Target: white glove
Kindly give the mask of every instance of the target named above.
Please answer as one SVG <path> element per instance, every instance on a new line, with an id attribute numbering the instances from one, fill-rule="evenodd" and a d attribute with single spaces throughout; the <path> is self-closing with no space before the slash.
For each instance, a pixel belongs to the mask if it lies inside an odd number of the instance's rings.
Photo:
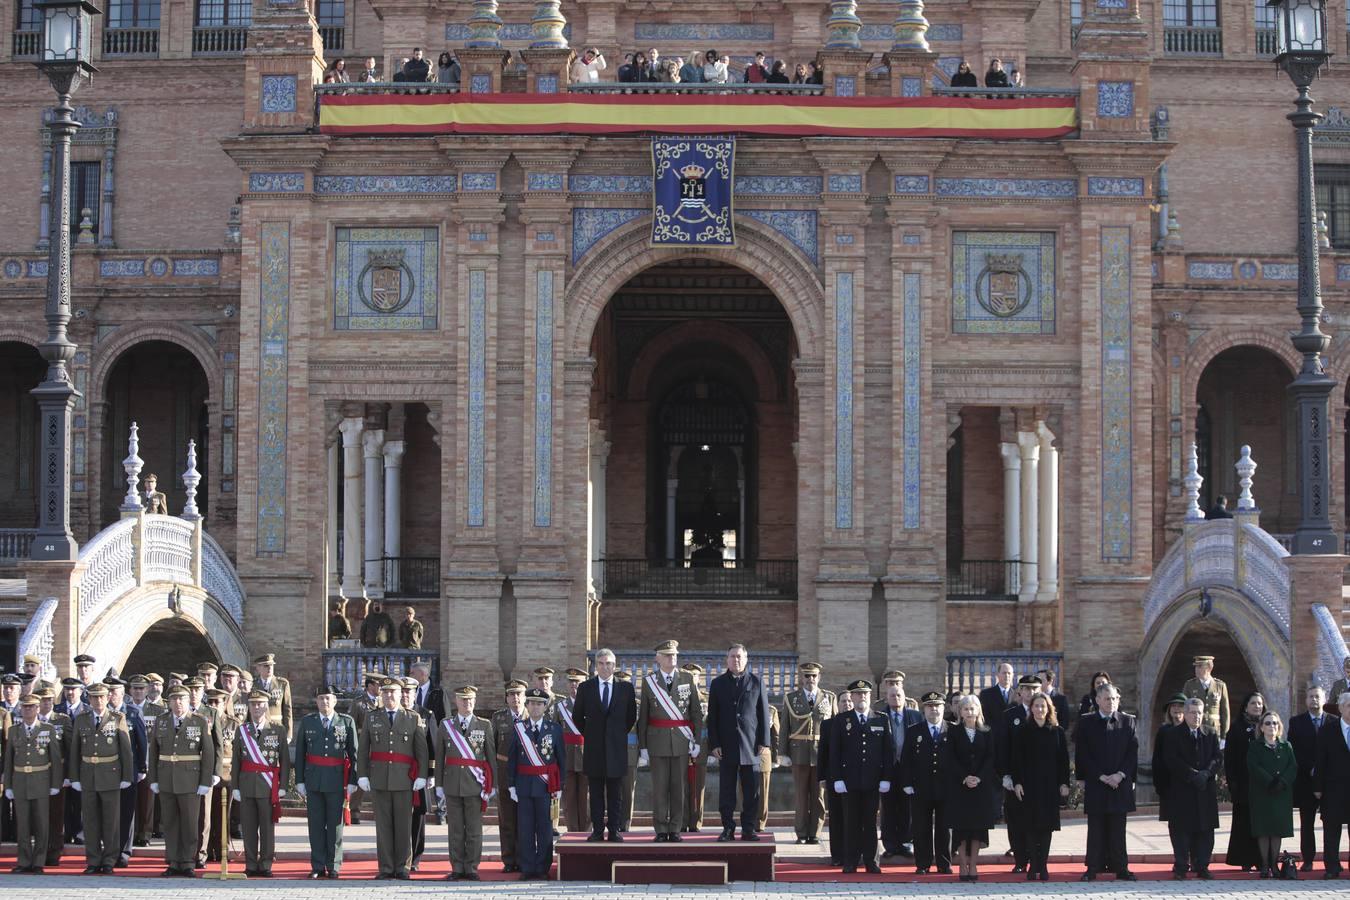
<path id="1" fill-rule="evenodd" d="M 241 802 L 242 798 L 241 793 L 239 789 L 234 789 L 231 793 L 231 797 L 234 802 Z"/>
<path id="2" fill-rule="evenodd" d="M 60 792 L 60 788 L 52 788 L 48 790 L 50 796 L 57 796 Z"/>
<path id="3" fill-rule="evenodd" d="M 296 788 L 297 792 L 302 799 L 307 798 L 307 789 L 305 783 L 297 783 Z"/>
<path id="4" fill-rule="evenodd" d="M 509 787 L 508 791 L 510 799 L 514 802 L 519 802 L 518 800 L 517 791 L 515 787 Z"/>
<path id="5" fill-rule="evenodd" d="M 427 779 L 418 777 L 420 778 L 415 779 L 412 787 L 413 791 L 422 791 L 427 785 Z"/>
<path id="6" fill-rule="evenodd" d="M 551 792 L 551 797 L 555 800 L 560 800 L 562 792 L 561 791 Z"/>
<path id="7" fill-rule="evenodd" d="M 211 786 L 206 785 L 202 785 L 198 787 L 196 792 L 198 796 L 204 797 L 208 795 L 211 790 Z"/>
<path id="8" fill-rule="evenodd" d="M 891 782 L 887 781 L 881 781 L 879 784 L 879 792 L 884 794 L 889 792 L 891 788 Z"/>
<path id="9" fill-rule="evenodd" d="M 138 784 L 147 777 L 147 773 L 137 773 L 135 780 Z"/>
<path id="10" fill-rule="evenodd" d="M 346 792 L 348 797 L 352 796 L 357 790 L 357 786 L 350 784 L 346 786 Z"/>
<path id="11" fill-rule="evenodd" d="M 836 780 L 833 784 L 834 791 L 839 794 L 843 794 L 847 793 L 847 789 L 844 780 Z"/>
<path id="12" fill-rule="evenodd" d="M 5 799 L 12 801 L 14 800 L 14 794 L 12 789 L 4 789 L 4 795 Z M 53 793 L 57 793 L 54 790 Z"/>
<path id="13" fill-rule="evenodd" d="M 213 775 L 211 784 L 211 788 L 217 785 L 222 781 L 220 776 Z"/>
<path id="14" fill-rule="evenodd" d="M 1005 775 L 1002 780 L 1002 785 L 1004 789 L 1010 792 L 1014 790 L 1014 784 L 1010 775 Z"/>
<path id="15" fill-rule="evenodd" d="M 435 791 L 435 795 L 439 801 L 444 802 L 445 800 L 445 794 L 443 788 L 438 787 Z"/>
<path id="16" fill-rule="evenodd" d="M 122 781 L 124 782 L 119 782 L 119 790 L 125 790 L 131 786 L 131 782 L 127 781 Z"/>
<path id="17" fill-rule="evenodd" d="M 909 796 L 913 796 L 915 794 L 915 790 L 912 786 L 908 786 L 903 789 L 904 793 Z"/>
<path id="18" fill-rule="evenodd" d="M 357 783 L 360 789 L 365 792 L 371 791 L 369 779 L 365 777 L 359 777 Z"/>
<path id="19" fill-rule="evenodd" d="M 780 754 L 780 761 L 782 765 L 788 766 L 792 766 L 792 760 L 789 754 Z"/>
<path id="20" fill-rule="evenodd" d="M 488 795 L 486 799 L 489 801 L 496 797 L 498 793 L 497 789 L 494 787 Z"/>
<path id="21" fill-rule="evenodd" d="M 649 755 L 647 749 L 643 749 L 639 751 L 638 766 L 641 767 L 647 767 L 649 764 Z"/>
<path id="22" fill-rule="evenodd" d="M 80 782 L 74 780 L 70 786 L 77 792 L 82 792 L 82 786 Z"/>
<path id="23" fill-rule="evenodd" d="M 690 755 L 691 759 L 697 759 L 700 753 L 701 749 L 699 744 L 695 743 L 690 746 Z"/>
<path id="24" fill-rule="evenodd" d="M 68 787 L 71 785 L 71 781 L 69 779 L 65 779 L 64 778 L 62 787 Z"/>
<path id="25" fill-rule="evenodd" d="M 158 783 L 151 783 L 150 788 L 153 794 L 159 795 L 160 791 L 160 788 Z"/>
<path id="26" fill-rule="evenodd" d="M 1224 739 L 1220 739 L 1219 744 L 1219 749 L 1224 750 L 1226 746 L 1226 738 Z"/>

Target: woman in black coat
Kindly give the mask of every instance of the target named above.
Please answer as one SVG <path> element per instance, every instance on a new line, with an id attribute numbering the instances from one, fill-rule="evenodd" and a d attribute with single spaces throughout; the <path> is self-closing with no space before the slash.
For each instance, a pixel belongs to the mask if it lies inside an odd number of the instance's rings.
<path id="1" fill-rule="evenodd" d="M 957 71 L 953 75 L 950 81 L 950 87 L 978 87 L 978 78 L 971 69 L 969 63 L 963 59 L 959 64 Z"/>
<path id="2" fill-rule="evenodd" d="M 1014 784 L 1014 792 L 1022 803 L 1023 828 L 1026 836 L 1028 861 L 1027 880 L 1048 881 L 1048 856 L 1052 832 L 1060 830 L 1060 804 L 1070 793 L 1070 773 L 1068 743 L 1064 730 L 1059 726 L 1053 704 L 1046 695 L 1038 694 L 1031 699 L 1030 717 L 1012 736 L 1011 774 Z"/>
<path id="3" fill-rule="evenodd" d="M 1000 58 L 992 58 L 989 67 L 984 78 L 985 87 L 994 88 L 1006 88 L 1010 86 L 1008 75 L 1004 69 Z"/>
<path id="4" fill-rule="evenodd" d="M 1232 824 L 1226 861 L 1229 866 L 1240 867 L 1243 871 L 1256 870 L 1262 863 L 1260 850 L 1251 830 L 1249 799 L 1249 786 L 1248 753 L 1251 742 L 1258 738 L 1258 724 L 1264 711 L 1264 699 L 1258 691 L 1245 696 L 1242 706 L 1243 714 L 1236 717 L 1227 735 L 1224 750 L 1224 768 L 1232 804 Z"/>
<path id="5" fill-rule="evenodd" d="M 1100 685 L 1112 681 L 1108 672 L 1095 672 L 1090 679 L 1091 688 L 1080 700 L 1078 715 L 1078 720 L 1098 711 L 1096 700 L 1096 693 Z"/>
<path id="6" fill-rule="evenodd" d="M 1154 789 L 1158 799 L 1158 821 L 1168 821 L 1168 795 L 1170 791 L 1171 781 L 1164 754 L 1164 742 L 1170 729 L 1181 724 L 1184 720 L 1184 713 L 1187 697 L 1179 693 L 1169 699 L 1165 712 L 1165 719 L 1154 737 L 1151 764 L 1152 778 Z"/>
<path id="7" fill-rule="evenodd" d="M 960 724 L 949 728 L 947 741 L 942 744 L 939 759 L 939 779 L 943 789 L 943 816 L 952 833 L 953 859 L 959 864 L 961 881 L 978 881 L 976 865 L 979 850 L 989 844 L 988 831 L 996 824 L 999 785 L 995 775 L 995 747 L 992 733 L 984 722 L 978 696 L 964 696 L 959 702 Z"/>

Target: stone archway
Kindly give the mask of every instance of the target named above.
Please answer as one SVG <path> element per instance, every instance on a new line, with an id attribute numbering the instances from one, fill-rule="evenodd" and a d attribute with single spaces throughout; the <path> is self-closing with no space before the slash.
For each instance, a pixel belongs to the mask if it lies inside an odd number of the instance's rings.
<path id="1" fill-rule="evenodd" d="M 215 660 L 246 667 L 250 660 L 248 647 L 239 625 L 218 600 L 203 590 L 194 586 L 167 582 L 145 584 L 128 593 L 114 603 L 87 628 L 81 627 L 80 651 L 94 656 L 101 666 L 114 666 L 122 670 L 143 635 L 164 623 L 170 623 L 169 632 L 185 629 L 201 637 L 211 649 Z"/>

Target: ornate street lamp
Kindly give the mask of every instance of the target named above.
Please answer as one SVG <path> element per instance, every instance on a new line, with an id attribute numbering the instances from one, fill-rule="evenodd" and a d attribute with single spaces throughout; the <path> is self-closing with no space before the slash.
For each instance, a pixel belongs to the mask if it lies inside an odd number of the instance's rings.
<path id="1" fill-rule="evenodd" d="M 48 78 L 59 96 L 51 128 L 53 157 L 47 286 L 45 313 L 48 337 L 38 350 L 49 365 L 45 381 L 32 391 L 39 404 L 41 434 L 39 522 L 30 557 L 36 560 L 76 560 L 78 551 L 70 526 L 70 435 L 72 410 L 77 395 L 67 368 L 77 350 L 65 333 L 71 316 L 70 281 L 70 206 L 69 187 L 71 138 L 80 125 L 74 118 L 70 99 L 83 80 L 96 71 L 91 56 L 92 18 L 101 11 L 87 0 L 37 0 L 34 5 L 43 15 L 42 45 L 36 65 Z"/>
<path id="2" fill-rule="evenodd" d="M 1289 387 L 1298 420 L 1298 482 L 1301 512 L 1292 551 L 1299 554 L 1329 554 L 1341 552 L 1329 518 L 1330 487 L 1329 464 L 1330 395 L 1336 383 L 1324 372 L 1321 358 L 1331 340 L 1320 328 L 1323 306 L 1321 301 L 1312 150 L 1312 129 L 1323 117 L 1314 111 L 1309 88 L 1330 55 L 1326 45 L 1325 0 L 1270 0 L 1268 6 L 1276 8 L 1277 54 L 1274 62 L 1290 76 L 1297 90 L 1296 111 L 1288 116 L 1296 131 L 1298 162 L 1298 308 L 1302 328 L 1291 337 L 1294 347 L 1304 356 L 1301 370 Z"/>

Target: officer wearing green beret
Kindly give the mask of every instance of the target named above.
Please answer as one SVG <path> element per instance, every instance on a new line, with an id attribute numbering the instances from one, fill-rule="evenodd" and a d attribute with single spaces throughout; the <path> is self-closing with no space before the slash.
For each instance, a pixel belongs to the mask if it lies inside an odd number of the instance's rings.
<path id="1" fill-rule="evenodd" d="M 320 687 L 315 696 L 317 711 L 303 717 L 298 727 L 295 751 L 295 781 L 299 795 L 306 799 L 311 868 L 310 879 L 337 878 L 341 869 L 345 802 L 356 788 L 357 726 L 352 717 L 336 711 L 337 691 L 332 685 Z"/>

